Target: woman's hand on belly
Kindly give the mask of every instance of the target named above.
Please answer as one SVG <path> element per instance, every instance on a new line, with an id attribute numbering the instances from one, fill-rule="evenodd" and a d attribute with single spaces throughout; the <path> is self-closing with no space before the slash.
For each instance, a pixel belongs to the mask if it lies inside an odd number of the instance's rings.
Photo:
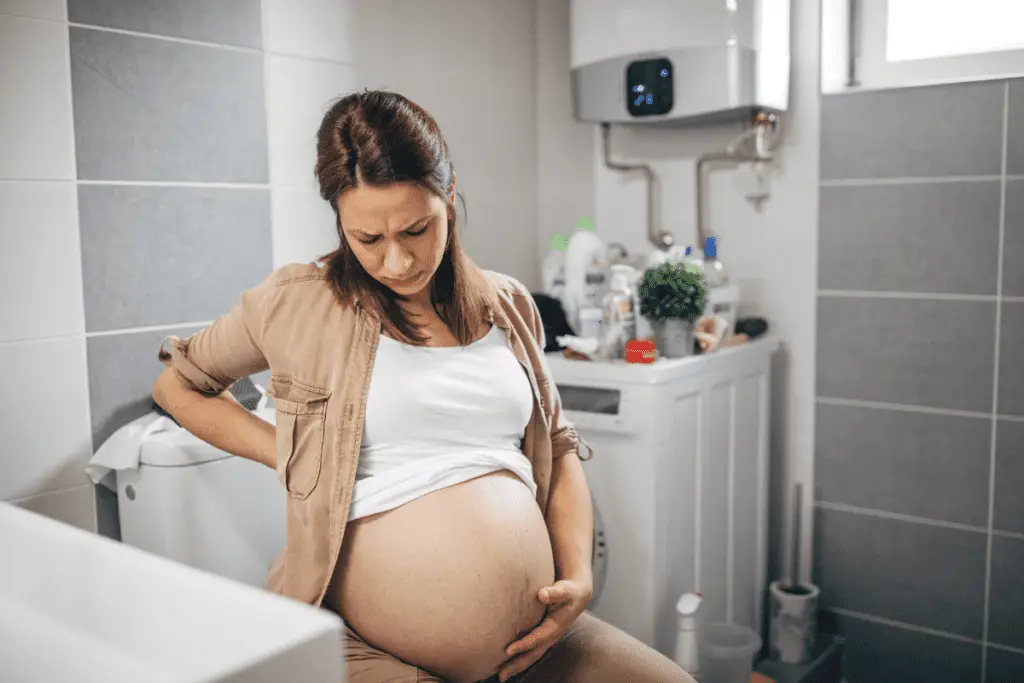
<path id="1" fill-rule="evenodd" d="M 525 636 L 511 644 L 505 652 L 510 659 L 501 667 L 499 678 L 503 683 L 513 676 L 521 673 L 540 659 L 545 652 L 561 640 L 575 621 L 584 611 L 591 600 L 593 588 L 591 584 L 584 580 L 563 579 L 539 591 L 539 600 L 549 608 L 546 616 L 542 623 Z"/>
<path id="2" fill-rule="evenodd" d="M 529 489 L 514 474 L 496 473 L 426 495 L 392 511 L 349 523 L 329 602 L 356 632 L 373 646 L 455 683 L 472 683 L 498 673 L 507 659 L 506 647 L 542 622 L 546 608 L 538 593 L 555 582 L 553 551 L 544 519 Z"/>

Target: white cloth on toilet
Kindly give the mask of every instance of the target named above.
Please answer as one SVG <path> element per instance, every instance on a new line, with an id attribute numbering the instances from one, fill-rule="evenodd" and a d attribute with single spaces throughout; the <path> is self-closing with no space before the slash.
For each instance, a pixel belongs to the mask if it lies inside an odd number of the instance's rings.
<path id="1" fill-rule="evenodd" d="M 116 480 L 113 474 L 117 471 L 138 469 L 140 461 L 142 446 L 152 435 L 162 432 L 181 429 L 174 421 L 155 412 L 150 412 L 120 428 L 100 446 L 85 468 L 87 473 L 95 484 L 101 484 L 116 492 Z"/>

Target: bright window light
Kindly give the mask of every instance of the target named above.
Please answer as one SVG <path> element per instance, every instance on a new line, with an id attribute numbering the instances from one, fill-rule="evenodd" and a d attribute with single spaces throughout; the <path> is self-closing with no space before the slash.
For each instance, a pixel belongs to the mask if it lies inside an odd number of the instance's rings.
<path id="1" fill-rule="evenodd" d="M 918 60 L 972 54 L 1024 49 L 1024 0 L 888 0 L 886 36 L 886 59 L 890 62 Z"/>

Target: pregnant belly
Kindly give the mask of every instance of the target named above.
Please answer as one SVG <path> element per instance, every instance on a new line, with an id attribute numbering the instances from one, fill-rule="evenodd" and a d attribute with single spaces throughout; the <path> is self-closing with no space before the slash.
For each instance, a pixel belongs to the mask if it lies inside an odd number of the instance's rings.
<path id="1" fill-rule="evenodd" d="M 506 658 L 505 647 L 540 623 L 546 611 L 536 594 L 555 579 L 553 556 L 545 521 L 528 487 L 511 473 L 502 471 L 431 493 L 394 510 L 351 522 L 347 527 L 338 568 L 327 600 L 356 632 L 370 644 L 401 659 L 457 683 L 479 681 L 497 672 Z"/>

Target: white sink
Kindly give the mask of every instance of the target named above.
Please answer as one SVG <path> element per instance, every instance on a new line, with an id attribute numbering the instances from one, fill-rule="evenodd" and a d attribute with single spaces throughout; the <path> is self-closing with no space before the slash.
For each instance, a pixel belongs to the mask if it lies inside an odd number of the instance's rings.
<path id="1" fill-rule="evenodd" d="M 282 683 L 343 683 L 342 622 L 333 614 L 182 565 L 7 504 L 0 505 L 0 680 L 33 683 L 72 681 L 79 683 Z"/>

